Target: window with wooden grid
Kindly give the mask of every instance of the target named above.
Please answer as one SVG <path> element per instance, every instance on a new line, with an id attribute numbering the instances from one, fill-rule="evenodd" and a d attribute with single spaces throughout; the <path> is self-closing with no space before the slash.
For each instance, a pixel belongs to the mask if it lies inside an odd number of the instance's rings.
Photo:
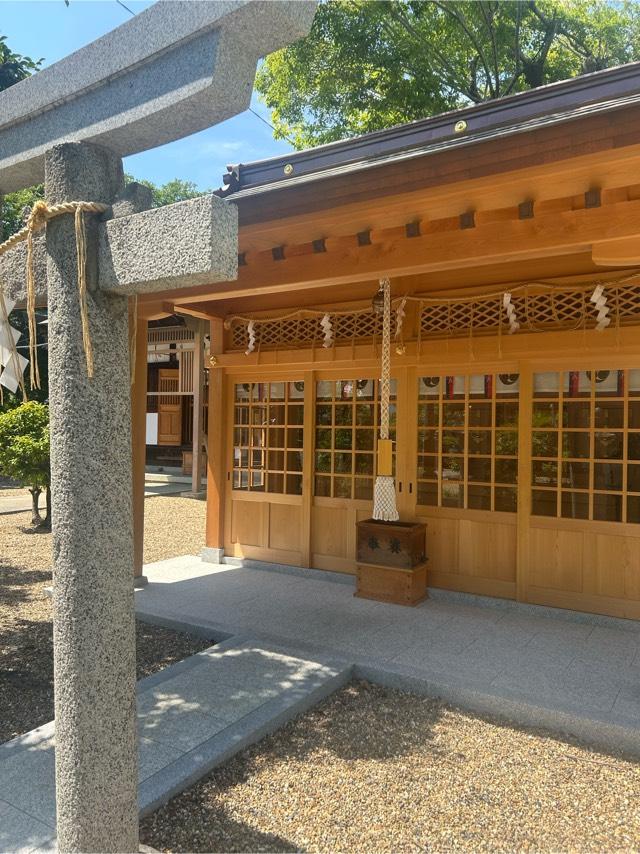
<path id="1" fill-rule="evenodd" d="M 349 379 L 336 381 L 317 381 L 316 388 L 314 471 L 314 492 L 315 496 L 366 500 L 372 500 L 375 471 L 375 452 L 380 420 L 380 381 L 368 379 Z M 395 441 L 396 415 L 396 381 L 392 379 L 390 391 L 390 438 Z"/>
<path id="2" fill-rule="evenodd" d="M 292 382 L 244 383 L 235 384 L 233 462 L 233 489 L 296 495 L 302 495 L 304 399 L 304 384 L 301 380 Z"/>
<path id="3" fill-rule="evenodd" d="M 594 370 L 535 373 L 534 378 L 532 425 L 532 510 L 533 515 L 616 522 L 640 522 L 640 370 Z"/>
<path id="4" fill-rule="evenodd" d="M 517 511 L 517 478 L 519 379 L 518 374 L 483 374 L 468 376 L 425 376 L 418 379 L 418 432 L 417 501 L 419 505 L 513 512 Z"/>

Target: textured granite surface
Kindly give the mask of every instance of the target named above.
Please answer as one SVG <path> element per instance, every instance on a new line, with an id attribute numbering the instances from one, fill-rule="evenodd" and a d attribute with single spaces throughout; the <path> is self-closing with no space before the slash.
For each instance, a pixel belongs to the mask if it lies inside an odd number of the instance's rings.
<path id="1" fill-rule="evenodd" d="M 83 348 L 77 284 L 76 242 L 72 215 L 51 220 L 47 228 L 49 311 L 49 375 L 51 426 L 52 508 L 54 567 L 54 653 L 56 738 L 56 785 L 59 845 L 62 851 L 137 851 L 137 764 L 135 710 L 135 647 L 133 597 L 133 558 L 130 400 L 127 298 L 90 288 L 88 302 L 95 366 L 95 377 L 88 379 Z M 53 203 L 79 198 L 111 204 L 122 184 L 121 159 L 101 147 L 71 142 L 54 148 L 46 156 L 46 197 Z M 87 223 L 87 272 L 89 281 L 95 281 L 97 229 L 95 222 Z"/>
<path id="2" fill-rule="evenodd" d="M 60 141 L 88 141 L 103 144 L 123 157 L 187 136 L 236 114 L 249 107 L 257 59 L 307 34 L 317 4 L 303 0 L 207 0 L 196 2 L 166 0 L 150 7 L 103 37 L 0 94 L 0 191 L 8 192 L 42 181 L 45 151 Z"/>

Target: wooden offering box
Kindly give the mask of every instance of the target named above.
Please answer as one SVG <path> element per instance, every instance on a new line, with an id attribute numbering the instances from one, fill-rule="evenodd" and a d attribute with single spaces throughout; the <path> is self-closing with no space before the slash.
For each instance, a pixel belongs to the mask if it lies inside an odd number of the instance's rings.
<path id="1" fill-rule="evenodd" d="M 356 596 L 405 605 L 414 605 L 426 598 L 426 525 L 422 523 L 384 522 L 370 519 L 357 523 L 357 581 Z"/>

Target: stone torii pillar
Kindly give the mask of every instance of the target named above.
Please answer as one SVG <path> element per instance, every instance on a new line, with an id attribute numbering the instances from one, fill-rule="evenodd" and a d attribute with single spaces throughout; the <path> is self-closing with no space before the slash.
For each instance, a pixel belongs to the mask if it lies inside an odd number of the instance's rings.
<path id="1" fill-rule="evenodd" d="M 56 741 L 56 788 L 59 851 L 138 851 L 138 836 L 131 458 L 130 382 L 127 297 L 140 293 L 207 284 L 237 277 L 237 208 L 213 195 L 118 218 L 87 216 L 87 301 L 95 368 L 93 378 L 88 379 L 82 341 L 73 215 L 65 214 L 48 222 L 45 239 L 34 240 L 35 279 L 49 306 L 49 360 L 54 560 L 54 642 Z M 307 2 L 227 0 L 220 2 L 161 2 L 89 46 L 0 94 L 0 192 L 10 192 L 45 179 L 45 196 L 49 204 L 71 201 L 114 203 L 123 192 L 122 156 L 153 147 L 207 127 L 248 107 L 257 58 L 306 33 L 316 4 Z M 0 258 L 0 278 L 10 298 L 24 300 L 25 252 L 23 243 Z"/>

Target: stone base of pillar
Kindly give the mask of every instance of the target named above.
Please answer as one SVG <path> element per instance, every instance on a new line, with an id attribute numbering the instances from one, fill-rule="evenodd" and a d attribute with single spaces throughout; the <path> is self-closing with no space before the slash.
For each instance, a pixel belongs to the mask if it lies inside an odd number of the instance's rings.
<path id="1" fill-rule="evenodd" d="M 134 589 L 141 589 L 145 587 L 148 583 L 148 578 L 143 575 L 138 576 L 134 576 Z"/>
<path id="2" fill-rule="evenodd" d="M 204 547 L 201 552 L 202 561 L 217 564 L 221 564 L 224 556 L 224 548 Z"/>

